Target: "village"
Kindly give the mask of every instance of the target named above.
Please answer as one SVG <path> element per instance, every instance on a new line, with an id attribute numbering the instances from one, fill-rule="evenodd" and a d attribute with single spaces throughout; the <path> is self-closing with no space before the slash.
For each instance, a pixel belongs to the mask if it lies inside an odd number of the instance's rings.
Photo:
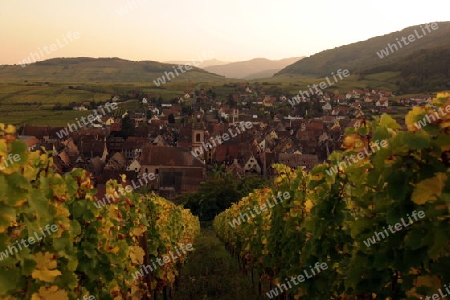
<path id="1" fill-rule="evenodd" d="M 135 112 L 127 111 L 122 114 L 111 113 L 96 117 L 96 121 L 65 136 L 63 127 L 37 126 L 26 125 L 21 128 L 19 138 L 26 142 L 31 151 L 43 148 L 52 151 L 55 165 L 60 173 L 65 173 L 75 168 L 81 168 L 89 171 L 100 196 L 104 194 L 106 182 L 111 179 L 119 180 L 121 174 L 125 174 L 128 182 L 140 179 L 143 174 L 155 173 L 155 179 L 147 183 L 147 188 L 170 200 L 180 194 L 195 192 L 206 178 L 208 167 L 223 166 L 224 171 L 240 178 L 247 176 L 259 176 L 267 178 L 273 175 L 272 164 L 284 164 L 290 167 L 310 169 L 316 165 L 325 161 L 330 153 L 340 149 L 346 128 L 361 126 L 361 121 L 384 113 L 401 116 L 404 108 L 425 103 L 431 99 L 423 96 L 395 99 L 392 92 L 383 90 L 353 89 L 345 93 L 335 94 L 324 91 L 304 100 L 296 106 L 290 107 L 287 95 L 267 95 L 261 87 L 255 88 L 243 83 L 238 88 L 239 92 L 221 98 L 204 89 L 188 91 L 167 103 L 158 103 L 157 98 L 135 94 L 139 104 Z M 248 129 L 230 137 L 211 148 L 212 137 L 225 136 L 234 128 L 245 123 Z M 87 110 L 88 104 L 72 103 L 71 110 Z M 123 132 L 125 120 L 134 128 L 125 137 Z M 122 96 L 114 95 L 110 100 L 120 105 Z"/>

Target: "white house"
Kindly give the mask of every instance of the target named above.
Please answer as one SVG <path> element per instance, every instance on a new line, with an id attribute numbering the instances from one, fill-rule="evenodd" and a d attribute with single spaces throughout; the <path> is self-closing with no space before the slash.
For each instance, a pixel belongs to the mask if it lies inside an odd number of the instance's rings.
<path id="1" fill-rule="evenodd" d="M 141 169 L 141 165 L 137 159 L 135 159 L 127 166 L 126 170 L 129 171 L 133 171 L 137 173 L 139 173 Z"/>
<path id="2" fill-rule="evenodd" d="M 254 156 L 252 154 L 251 156 L 246 163 L 244 167 L 244 171 L 249 173 L 256 172 L 257 174 L 261 174 L 261 168 L 258 162 Z"/>
<path id="3" fill-rule="evenodd" d="M 328 111 L 332 110 L 332 107 L 330 103 L 328 101 L 323 107 L 322 105 L 322 109 L 326 111 Z"/>
<path id="4" fill-rule="evenodd" d="M 376 104 L 377 107 L 388 107 L 388 100 L 386 99 L 381 99 L 377 101 Z"/>

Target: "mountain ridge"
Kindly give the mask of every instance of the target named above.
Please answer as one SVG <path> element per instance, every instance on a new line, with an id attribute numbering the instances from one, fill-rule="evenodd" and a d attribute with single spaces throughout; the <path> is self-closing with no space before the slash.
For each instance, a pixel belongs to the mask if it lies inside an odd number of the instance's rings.
<path id="1" fill-rule="evenodd" d="M 265 78 L 265 75 L 257 75 L 262 74 L 273 73 L 269 77 L 286 66 L 291 64 L 303 58 L 304 57 L 296 57 L 286 58 L 278 60 L 271 60 L 266 58 L 262 58 L 254 58 L 250 60 L 229 63 L 229 64 L 205 67 L 204 70 L 217 74 L 224 76 L 227 78 L 245 79 L 252 78 L 250 79 Z M 272 73 L 273 69 L 276 71 Z"/>
<path id="2" fill-rule="evenodd" d="M 206 60 L 200 63 L 198 67 L 200 68 L 204 68 L 209 66 L 218 65 L 223 65 L 231 63 L 232 62 L 219 61 L 221 60 L 213 59 L 209 59 L 211 60 Z M 176 65 L 180 64 L 184 65 L 185 64 L 192 64 L 192 61 L 174 60 L 172 61 L 165 61 L 161 63 L 173 64 L 177 64 Z"/>
<path id="3" fill-rule="evenodd" d="M 132 61 L 114 57 L 103 57 L 99 58 L 83 57 L 73 57 L 71 58 L 53 58 L 33 63 L 23 67 L 19 65 L 0 65 L 0 79 L 8 81 L 27 80 L 52 81 L 65 82 L 85 82 L 89 81 L 104 82 L 151 82 L 163 76 L 167 72 L 171 72 L 175 74 L 175 68 L 179 75 L 175 76 L 171 81 L 223 81 L 225 78 L 219 75 L 210 73 L 193 65 L 191 70 L 182 73 L 175 64 L 167 64 L 149 60 L 143 61 Z"/>
<path id="4" fill-rule="evenodd" d="M 414 34 L 414 30 L 421 30 L 422 24 L 407 27 L 401 30 L 393 32 L 380 36 L 373 37 L 366 40 L 337 47 L 333 49 L 327 49 L 305 58 L 286 67 L 275 74 L 275 76 L 286 74 L 290 74 L 320 76 L 327 76 L 338 69 L 348 69 L 352 73 L 357 73 L 369 67 L 372 68 L 389 64 L 400 58 L 404 58 L 418 50 L 442 46 L 450 44 L 450 22 L 432 22 L 438 25 L 437 29 L 401 48 L 397 46 L 398 50 L 381 59 L 378 53 L 383 49 L 387 49 L 388 45 L 397 44 L 397 39 Z"/>

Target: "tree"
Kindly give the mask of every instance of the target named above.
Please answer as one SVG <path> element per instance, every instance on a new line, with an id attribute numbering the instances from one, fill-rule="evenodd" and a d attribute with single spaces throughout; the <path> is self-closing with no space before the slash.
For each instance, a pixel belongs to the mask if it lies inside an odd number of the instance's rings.
<path id="1" fill-rule="evenodd" d="M 162 103 L 163 103 L 164 99 L 160 96 L 156 101 L 155 105 L 158 107 L 161 107 Z"/>
<path id="2" fill-rule="evenodd" d="M 234 98 L 233 94 L 229 94 L 227 103 L 230 107 L 231 108 L 235 108 L 237 103 L 236 102 L 234 99 Z"/>
<path id="3" fill-rule="evenodd" d="M 182 114 L 184 115 L 188 115 L 188 116 L 193 114 L 193 110 L 190 104 L 186 103 L 185 102 L 182 106 Z"/>
<path id="4" fill-rule="evenodd" d="M 211 165 L 208 165 L 207 168 L 207 173 L 208 177 L 215 178 L 217 178 L 222 177 L 226 175 L 225 170 L 225 165 L 223 164 L 219 164 L 215 163 Z"/>
<path id="5" fill-rule="evenodd" d="M 176 123 L 175 122 L 175 118 L 173 113 L 170 113 L 168 116 L 168 122 L 172 124 Z"/>
<path id="6" fill-rule="evenodd" d="M 224 177 L 219 177 L 207 182 L 202 183 L 202 184 L 197 192 L 200 209 L 199 219 L 207 221 L 213 220 L 216 215 L 228 208 L 234 203 L 240 200 L 241 196 L 236 187 L 236 183 L 234 179 L 231 175 L 228 174 Z"/>
<path id="7" fill-rule="evenodd" d="M 125 139 L 129 137 L 129 136 L 133 136 L 135 132 L 135 127 L 134 123 L 129 116 L 130 115 L 126 115 L 122 120 L 122 129 L 120 132 L 120 136 L 121 136 Z"/>
<path id="8" fill-rule="evenodd" d="M 178 201 L 184 203 L 185 208 L 190 208 L 193 214 L 199 216 L 201 221 L 211 221 L 216 215 L 230 207 L 234 203 L 238 202 L 243 197 L 247 195 L 255 189 L 263 188 L 269 185 L 266 180 L 256 176 L 250 176 L 240 180 L 236 179 L 233 175 L 223 172 L 223 168 L 219 165 L 216 164 L 211 166 L 209 172 L 214 177 L 210 180 L 202 183 L 197 192 L 189 195 L 189 196 L 178 197 Z"/>
<path id="9" fill-rule="evenodd" d="M 241 196 L 242 197 L 246 196 L 250 193 L 254 191 L 256 189 L 260 189 L 265 187 L 270 186 L 270 185 L 269 181 L 261 177 L 257 176 L 247 176 L 237 182 L 237 189 Z"/>

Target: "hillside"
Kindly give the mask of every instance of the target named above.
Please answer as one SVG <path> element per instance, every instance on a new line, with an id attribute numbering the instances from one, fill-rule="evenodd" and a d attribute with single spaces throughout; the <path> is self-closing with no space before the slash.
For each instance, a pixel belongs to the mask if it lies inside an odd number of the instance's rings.
<path id="1" fill-rule="evenodd" d="M 211 60 L 206 60 L 202 62 L 198 65 L 199 68 L 203 68 L 204 69 L 205 67 L 219 65 L 223 65 L 231 63 L 232 62 L 219 61 L 221 60 L 213 59 L 209 59 Z M 165 61 L 162 63 L 171 64 L 177 64 L 175 65 L 182 64 L 192 64 L 192 61 Z"/>
<path id="2" fill-rule="evenodd" d="M 275 73 L 279 71 L 279 69 L 267 69 L 269 70 L 264 70 L 259 72 L 253 73 L 250 75 L 244 78 L 244 79 L 251 80 L 256 79 L 267 78 L 272 77 Z"/>
<path id="3" fill-rule="evenodd" d="M 402 30 L 381 36 L 376 37 L 363 41 L 323 51 L 299 61 L 286 67 L 275 75 L 291 74 L 319 76 L 328 76 L 333 72 L 339 69 L 347 69 L 352 73 L 356 73 L 367 68 L 374 68 L 389 65 L 400 59 L 407 57 L 416 51 L 448 45 L 450 44 L 450 22 L 437 22 L 438 28 L 424 35 L 420 25 L 408 27 Z M 405 46 L 399 47 L 397 51 L 394 46 L 390 46 L 396 51 L 391 52 L 385 55 L 380 52 L 382 49 L 389 50 L 388 43 L 397 45 L 396 39 L 401 39 L 415 33 L 415 29 L 422 37 L 414 40 Z"/>
<path id="4" fill-rule="evenodd" d="M 164 75 L 164 72 L 174 71 L 173 67 L 177 67 L 179 65 L 166 64 L 154 61 L 130 61 L 117 58 L 93 58 L 81 57 L 79 58 L 56 58 L 34 63 L 23 67 L 19 65 L 6 65 L 0 66 L 0 80 L 5 81 L 18 81 L 26 80 L 58 82 L 109 82 L 113 83 L 118 82 L 124 83 L 129 82 L 151 82 Z M 224 77 L 214 74 L 199 68 L 194 67 L 183 74 L 178 70 L 179 76 L 175 77 L 172 81 L 176 82 L 205 81 L 223 81 Z"/>
<path id="5" fill-rule="evenodd" d="M 249 79 L 264 78 L 273 76 L 273 74 L 287 66 L 303 58 L 301 57 L 295 57 L 293 58 L 289 58 L 278 60 L 271 60 L 263 58 L 256 58 L 251 60 L 231 63 L 224 65 L 209 66 L 204 68 L 206 71 L 224 76 L 228 78 Z"/>
<path id="6" fill-rule="evenodd" d="M 397 92 L 400 94 L 417 93 L 440 90 L 446 90 L 450 89 L 450 43 L 449 45 L 427 49 L 422 49 L 413 53 L 390 64 L 366 69 L 361 71 L 360 77 L 364 78 L 368 75 L 383 72 L 400 72 L 400 77 L 397 81 Z"/>

